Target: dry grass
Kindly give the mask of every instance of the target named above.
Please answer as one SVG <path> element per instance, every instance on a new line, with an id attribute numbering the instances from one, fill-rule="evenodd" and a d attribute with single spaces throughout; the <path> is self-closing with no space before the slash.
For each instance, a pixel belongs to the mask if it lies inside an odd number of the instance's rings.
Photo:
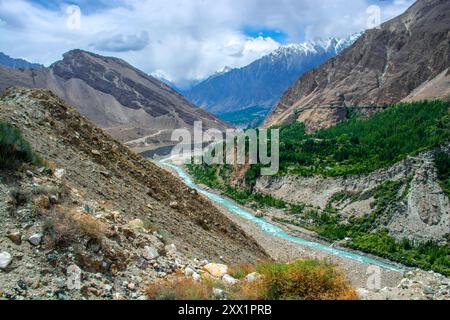
<path id="1" fill-rule="evenodd" d="M 101 222 L 97 220 L 92 216 L 88 214 L 76 211 L 76 210 L 60 206 L 56 206 L 54 209 L 47 213 L 46 223 L 44 228 L 50 235 L 54 244 L 59 245 L 69 243 L 81 236 L 87 236 L 95 240 L 100 240 L 106 234 L 107 230 L 106 226 Z"/>
<path id="2" fill-rule="evenodd" d="M 52 206 L 50 200 L 48 196 L 39 196 L 33 199 L 33 203 L 37 208 L 46 210 L 50 210 Z"/>
<path id="3" fill-rule="evenodd" d="M 180 277 L 169 279 L 159 280 L 149 286 L 146 290 L 147 296 L 152 300 L 211 300 L 213 288 L 212 283 L 208 281 L 197 282 L 190 278 Z"/>
<path id="4" fill-rule="evenodd" d="M 249 263 L 245 263 L 247 264 L 241 264 L 237 266 L 231 267 L 230 267 L 228 272 L 230 275 L 236 279 L 241 279 L 245 277 L 247 275 L 251 273 L 256 271 L 256 266 Z"/>
<path id="5" fill-rule="evenodd" d="M 149 298 L 159 300 L 209 300 L 215 298 L 212 293 L 214 288 L 220 287 L 225 290 L 227 299 L 236 300 L 357 300 L 357 294 L 342 274 L 331 264 L 314 260 L 302 260 L 287 264 L 267 262 L 255 266 L 248 264 L 235 267 L 230 269 L 230 274 L 242 279 L 238 285 L 230 287 L 221 285 L 217 282 L 205 280 L 201 282 L 196 282 L 191 279 L 179 276 L 170 280 L 159 281 L 149 286 L 146 291 Z M 247 274 L 256 271 L 263 276 L 254 282 L 248 283 L 243 279 Z"/>
<path id="6" fill-rule="evenodd" d="M 252 283 L 244 284 L 235 294 L 235 299 L 268 300 L 352 300 L 357 299 L 357 294 L 343 275 L 337 270 L 335 266 L 327 263 L 314 260 L 300 260 L 290 264 L 274 263 L 263 263 L 257 267 L 258 272 L 262 275 L 262 278 Z"/>

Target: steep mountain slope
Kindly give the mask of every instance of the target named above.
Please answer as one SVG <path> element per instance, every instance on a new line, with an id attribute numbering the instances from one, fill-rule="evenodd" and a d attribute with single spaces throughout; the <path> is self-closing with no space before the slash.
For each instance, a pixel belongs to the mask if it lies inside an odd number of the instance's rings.
<path id="1" fill-rule="evenodd" d="M 333 57 L 354 42 L 359 35 L 355 35 L 347 39 L 330 39 L 322 41 L 310 42 L 299 44 L 293 44 L 281 47 L 268 55 L 243 68 L 227 70 L 214 75 L 189 90 L 186 95 L 192 102 L 215 114 L 234 112 L 253 107 L 258 107 L 266 112 L 275 104 L 282 94 L 299 76 Z"/>
<path id="2" fill-rule="evenodd" d="M 195 121 L 202 121 L 204 129 L 213 128 L 223 129 L 227 127 L 215 117 L 190 103 L 179 94 L 163 83 L 131 66 L 122 60 L 115 58 L 105 57 L 79 50 L 74 50 L 64 54 L 64 60 L 54 63 L 49 69 L 35 70 L 13 70 L 0 68 L 0 90 L 12 85 L 17 85 L 34 88 L 45 88 L 51 90 L 120 141 L 124 142 L 140 139 L 129 146 L 147 148 L 170 144 L 171 130 L 178 128 L 192 128 Z"/>
<path id="3" fill-rule="evenodd" d="M 0 169 L 0 228 L 3 235 L 18 232 L 25 239 L 33 234 L 41 234 L 42 242 L 34 246 L 28 243 L 12 245 L 11 240 L 4 236 L 0 240 L 0 247 L 12 254 L 13 260 L 8 272 L 0 272 L 2 290 L 16 286 L 19 278 L 29 284 L 42 277 L 41 285 L 28 289 L 46 295 L 60 276 L 64 278 L 68 267 L 73 263 L 83 269 L 83 285 L 88 288 L 69 294 L 93 296 L 106 294 L 111 297 L 113 291 L 133 297 L 145 283 L 163 277 L 189 265 L 193 267 L 204 259 L 234 263 L 254 261 L 267 258 L 259 246 L 238 227 L 224 216 L 207 200 L 184 185 L 179 179 L 115 141 L 48 90 L 9 89 L 0 100 L 0 122 L 6 122 L 21 129 L 25 138 L 51 169 L 27 166 L 16 172 L 10 172 Z M 113 289 L 105 290 L 102 285 L 112 283 Z M 31 272 L 26 265 L 31 263 L 33 267 Z M 127 286 L 132 281 L 137 288 Z"/>
<path id="4" fill-rule="evenodd" d="M 23 68 L 36 69 L 40 69 L 44 67 L 43 65 L 35 63 L 31 63 L 25 60 L 21 59 L 16 59 L 9 56 L 1 52 L 0 53 L 0 65 L 5 66 L 11 68 Z"/>
<path id="5" fill-rule="evenodd" d="M 435 90 L 447 90 L 445 83 L 441 85 L 450 66 L 450 2 L 445 0 L 419 0 L 403 14 L 383 24 L 380 29 L 368 30 L 350 47 L 334 58 L 300 78 L 283 96 L 265 122 L 266 127 L 278 124 L 291 123 L 297 120 L 305 123 L 309 131 L 329 126 L 346 119 L 348 107 L 356 107 L 356 111 L 370 114 L 381 109 L 386 105 L 401 101 L 409 95 L 417 88 L 426 82 L 433 83 Z M 438 92 L 433 92 L 432 97 L 443 96 Z"/>

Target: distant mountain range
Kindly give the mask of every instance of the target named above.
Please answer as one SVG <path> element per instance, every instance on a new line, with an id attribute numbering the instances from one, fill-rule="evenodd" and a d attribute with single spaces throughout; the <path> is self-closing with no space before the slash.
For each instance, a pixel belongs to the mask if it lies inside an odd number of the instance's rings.
<path id="1" fill-rule="evenodd" d="M 215 114 L 227 121 L 240 125 L 254 125 L 262 121 L 267 114 L 288 87 L 303 74 L 330 59 L 352 44 L 358 38 L 359 34 L 344 39 L 332 38 L 325 40 L 321 40 L 283 46 L 245 67 L 237 69 L 224 69 L 198 84 L 191 89 L 183 92 L 188 99 L 206 110 Z"/>
<path id="2" fill-rule="evenodd" d="M 366 31 L 351 47 L 319 67 L 305 74 L 286 92 L 265 122 L 265 126 L 284 124 L 300 121 L 305 123 L 308 131 L 312 131 L 333 125 L 348 118 L 348 108 L 361 113 L 372 114 L 388 105 L 402 101 L 433 99 L 450 99 L 450 2 L 446 0 L 419 0 L 404 13 L 376 28 Z"/>
<path id="3" fill-rule="evenodd" d="M 40 64 L 35 63 L 31 63 L 23 59 L 18 59 L 12 58 L 4 53 L 0 52 L 0 65 L 2 65 L 11 68 L 21 68 L 36 69 L 40 69 L 44 68 L 44 66 Z"/>
<path id="4" fill-rule="evenodd" d="M 51 90 L 117 139 L 140 151 L 144 151 L 175 144 L 171 140 L 172 130 L 180 128 L 193 129 L 194 121 L 202 121 L 204 129 L 215 128 L 224 130 L 228 126 L 209 113 L 187 101 L 182 95 L 160 81 L 135 68 L 121 59 L 103 56 L 80 50 L 73 50 L 64 54 L 63 60 L 56 62 L 49 67 L 36 70 L 27 69 L 23 70 L 7 68 L 0 66 L 0 91 L 11 86 L 20 86 L 30 88 L 43 88 Z"/>

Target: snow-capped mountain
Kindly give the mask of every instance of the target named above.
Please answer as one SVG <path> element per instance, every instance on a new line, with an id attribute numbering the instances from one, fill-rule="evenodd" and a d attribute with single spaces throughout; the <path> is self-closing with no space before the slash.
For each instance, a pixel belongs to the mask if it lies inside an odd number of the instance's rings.
<path id="1" fill-rule="evenodd" d="M 184 93 L 192 102 L 210 112 L 220 115 L 224 113 L 229 114 L 234 112 L 257 107 L 268 112 L 290 85 L 306 72 L 318 66 L 336 55 L 356 41 L 360 34 L 356 34 L 346 39 L 333 38 L 283 46 L 245 67 L 231 70 L 225 69 L 213 75 Z M 248 120 L 254 123 L 254 118 Z"/>

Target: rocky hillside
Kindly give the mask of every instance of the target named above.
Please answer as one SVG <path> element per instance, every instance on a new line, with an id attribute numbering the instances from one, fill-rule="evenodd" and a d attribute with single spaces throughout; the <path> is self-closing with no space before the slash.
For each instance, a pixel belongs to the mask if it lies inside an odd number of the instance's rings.
<path id="1" fill-rule="evenodd" d="M 16 69 L 20 68 L 27 69 L 40 69 L 44 68 L 44 66 L 40 64 L 35 63 L 31 63 L 23 59 L 19 59 L 13 58 L 1 52 L 0 53 L 0 65 Z"/>
<path id="2" fill-rule="evenodd" d="M 131 147 L 146 149 L 174 143 L 170 141 L 172 129 L 185 128 L 192 129 L 194 121 L 202 121 L 205 129 L 212 128 L 223 129 L 227 127 L 215 117 L 190 103 L 179 94 L 163 83 L 133 67 L 121 59 L 100 56 L 89 52 L 78 50 L 74 50 L 64 54 L 64 59 L 53 64 L 50 68 L 39 70 L 13 70 L 0 67 L 0 90 L 16 85 L 32 88 L 42 88 L 49 89 L 95 123 L 121 142 L 128 142 Z"/>
<path id="3" fill-rule="evenodd" d="M 448 79 L 450 64 L 450 2 L 445 0 L 419 0 L 403 14 L 383 24 L 381 28 L 368 30 L 350 47 L 334 58 L 301 77 L 283 96 L 265 122 L 265 126 L 301 121 L 305 123 L 309 131 L 333 125 L 347 118 L 349 108 L 355 108 L 357 112 L 371 114 L 390 104 L 409 98 L 448 98 Z"/>
<path id="4" fill-rule="evenodd" d="M 342 219 L 347 222 L 350 217 L 368 216 L 375 212 L 386 216 L 379 218 L 379 229 L 385 228 L 398 239 L 407 239 L 424 242 L 431 240 L 447 244 L 450 240 L 450 199 L 441 189 L 434 164 L 433 163 L 433 153 L 424 153 L 417 157 L 410 157 L 390 168 L 378 170 L 367 175 L 340 177 L 323 177 L 319 176 L 307 177 L 292 175 L 273 177 L 262 177 L 257 180 L 255 186 L 255 192 L 272 196 L 292 204 L 303 205 L 324 210 L 331 206 L 338 210 Z M 387 186 L 387 182 L 396 187 L 390 203 L 381 212 L 377 206 L 378 192 L 383 186 Z M 289 214 L 285 216 L 290 222 L 301 221 L 301 216 Z"/>
<path id="5" fill-rule="evenodd" d="M 1 169 L 0 190 L 0 270 L 0 297 L 21 298 L 139 298 L 145 286 L 157 279 L 189 267 L 195 269 L 206 264 L 205 259 L 228 263 L 251 262 L 268 258 L 256 243 L 212 206 L 205 198 L 188 188 L 174 176 L 114 140 L 49 91 L 11 88 L 0 100 L 0 121 L 21 129 L 24 137 L 35 151 L 45 161 L 40 165 L 23 165 L 16 171 Z M 66 286 L 67 268 L 72 265 L 82 270 L 82 291 L 69 291 Z"/>
<path id="6" fill-rule="evenodd" d="M 244 67 L 237 69 L 227 69 L 223 72 L 218 73 L 198 84 L 186 92 L 186 96 L 194 103 L 208 111 L 220 116 L 224 113 L 239 112 L 245 109 L 258 107 L 258 110 L 263 110 L 265 116 L 278 100 L 286 89 L 303 74 L 336 55 L 355 41 L 359 35 L 355 35 L 346 39 L 331 38 L 327 40 L 314 41 L 284 46 Z M 230 120 L 226 116 L 222 119 Z"/>

